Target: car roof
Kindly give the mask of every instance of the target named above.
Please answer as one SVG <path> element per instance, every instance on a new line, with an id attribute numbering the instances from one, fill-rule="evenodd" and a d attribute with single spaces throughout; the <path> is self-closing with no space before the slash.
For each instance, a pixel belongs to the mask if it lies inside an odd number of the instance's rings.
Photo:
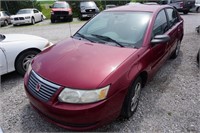
<path id="1" fill-rule="evenodd" d="M 115 8 L 111 8 L 105 11 L 142 11 L 151 12 L 155 12 L 166 7 L 172 7 L 168 5 L 158 5 L 154 4 L 156 5 L 142 4 L 137 3 L 133 4 L 127 5 L 117 7 Z"/>
<path id="2" fill-rule="evenodd" d="M 69 3 L 65 1 L 56 1 L 58 2 L 54 2 L 57 3 Z"/>

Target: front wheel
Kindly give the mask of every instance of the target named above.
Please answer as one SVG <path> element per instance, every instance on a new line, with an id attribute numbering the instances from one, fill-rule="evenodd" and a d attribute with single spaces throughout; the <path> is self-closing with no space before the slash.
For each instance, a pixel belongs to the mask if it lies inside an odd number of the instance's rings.
<path id="1" fill-rule="evenodd" d="M 188 14 L 189 11 L 187 10 L 182 12 L 184 13 L 182 14 Z"/>
<path id="2" fill-rule="evenodd" d="M 121 116 L 125 118 L 129 118 L 133 115 L 137 108 L 139 100 L 140 94 L 142 87 L 142 81 L 141 77 L 137 77 L 135 81 L 134 81 L 132 85 L 128 91 L 128 92 L 125 98 L 122 109 Z"/>
<path id="3" fill-rule="evenodd" d="M 55 23 L 55 19 L 51 19 L 51 23 Z"/>
<path id="4" fill-rule="evenodd" d="M 31 20 L 31 24 L 34 25 L 35 23 L 35 19 L 33 17 Z"/>
<path id="5" fill-rule="evenodd" d="M 20 55 L 19 56 L 16 61 L 16 66 L 15 64 L 16 69 L 19 74 L 24 75 L 26 72 L 32 60 L 39 52 L 37 51 L 32 51 L 34 50 L 30 51 L 26 51 L 24 52 Z"/>

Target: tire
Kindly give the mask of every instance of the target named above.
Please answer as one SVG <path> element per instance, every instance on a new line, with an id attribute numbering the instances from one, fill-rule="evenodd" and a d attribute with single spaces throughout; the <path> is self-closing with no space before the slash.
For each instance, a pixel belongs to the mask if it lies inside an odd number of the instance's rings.
<path id="1" fill-rule="evenodd" d="M 200 58 L 200 48 L 197 54 L 197 62 L 200 68 L 199 56 Z"/>
<path id="2" fill-rule="evenodd" d="M 182 41 L 178 40 L 176 46 L 176 48 L 173 52 L 170 58 L 170 59 L 174 59 L 178 56 L 180 51 L 181 42 Z"/>
<path id="3" fill-rule="evenodd" d="M 189 11 L 187 10 L 182 12 L 184 13 L 182 14 L 188 14 Z"/>
<path id="4" fill-rule="evenodd" d="M 142 81 L 141 77 L 137 77 L 135 81 L 134 81 L 132 85 L 129 89 L 124 101 L 122 108 L 121 115 L 124 118 L 129 118 L 134 114 L 137 109 L 137 108 L 139 101 L 140 94 L 142 87 Z"/>
<path id="5" fill-rule="evenodd" d="M 51 23 L 55 23 L 55 19 L 51 19 Z"/>
<path id="6" fill-rule="evenodd" d="M 44 20 L 43 16 L 41 16 L 41 22 Z"/>
<path id="7" fill-rule="evenodd" d="M 34 25 L 35 23 L 35 19 L 33 17 L 31 20 L 31 24 Z"/>
<path id="8" fill-rule="evenodd" d="M 196 8 L 196 9 L 197 14 L 198 13 L 200 12 L 199 7 Z"/>
<path id="9" fill-rule="evenodd" d="M 73 20 L 73 17 L 72 16 L 67 20 L 70 22 L 74 21 Z"/>
<path id="10" fill-rule="evenodd" d="M 6 19 L 4 22 L 4 26 L 8 26 L 8 21 Z"/>
<path id="11" fill-rule="evenodd" d="M 30 51 L 26 51 L 19 55 L 19 56 L 16 61 L 15 67 L 17 72 L 23 76 L 26 72 L 28 68 L 28 67 L 32 60 L 39 52 L 38 51 L 28 50 Z"/>

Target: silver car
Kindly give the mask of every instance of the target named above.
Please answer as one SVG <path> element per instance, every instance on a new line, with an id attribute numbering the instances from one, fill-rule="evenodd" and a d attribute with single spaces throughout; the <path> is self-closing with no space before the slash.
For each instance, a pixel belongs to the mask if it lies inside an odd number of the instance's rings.
<path id="1" fill-rule="evenodd" d="M 11 21 L 9 13 L 5 11 L 0 11 L 0 26 L 6 26 L 11 23 Z"/>

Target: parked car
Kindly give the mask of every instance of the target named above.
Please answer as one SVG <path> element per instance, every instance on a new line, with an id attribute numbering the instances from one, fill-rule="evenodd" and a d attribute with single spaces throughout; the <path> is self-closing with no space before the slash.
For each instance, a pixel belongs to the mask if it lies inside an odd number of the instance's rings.
<path id="1" fill-rule="evenodd" d="M 19 34 L 0 34 L 0 75 L 2 75 L 11 72 L 15 70 L 22 75 L 24 75 L 31 61 L 35 55 L 36 55 L 44 49 L 52 45 L 52 43 L 47 40 L 43 38 L 31 35 Z"/>
<path id="2" fill-rule="evenodd" d="M 147 1 L 153 2 L 157 2 L 158 4 L 165 5 L 167 4 L 172 6 L 178 10 L 179 12 L 183 12 L 184 14 L 188 14 L 188 13 L 190 10 L 191 9 L 194 7 L 195 7 L 195 0 L 149 0 Z"/>
<path id="3" fill-rule="evenodd" d="M 71 21 L 69 22 L 73 21 L 73 16 L 72 9 L 68 3 L 64 1 L 58 1 L 60 2 L 55 2 L 51 7 L 50 5 L 51 11 L 51 23 L 55 23 L 56 20 L 62 20 Z"/>
<path id="4" fill-rule="evenodd" d="M 110 122 L 115 119 L 120 115 L 125 118 L 130 118 L 137 109 L 139 99 L 141 90 L 154 74 L 168 58 L 176 58 L 179 54 L 181 43 L 183 36 L 183 20 L 178 13 L 173 7 L 166 5 L 155 5 L 135 4 L 108 9 L 101 12 L 89 21 L 70 38 L 62 41 L 50 48 L 45 50 L 34 58 L 24 78 L 24 84 L 26 93 L 32 106 L 40 113 L 50 121 L 58 125 L 71 130 L 86 130 L 98 127 Z"/>
<path id="5" fill-rule="evenodd" d="M 95 2 L 93 1 L 81 1 L 79 7 L 80 13 L 79 17 L 81 20 L 85 18 L 90 18 L 94 16 L 100 12 L 100 11 Z"/>
<path id="6" fill-rule="evenodd" d="M 200 0 L 195 0 L 196 12 L 200 12 L 200 8 L 199 10 L 200 4 Z"/>
<path id="7" fill-rule="evenodd" d="M 26 9 L 21 9 L 15 14 L 17 15 L 12 15 L 11 17 L 11 21 L 14 26 L 16 25 L 27 24 L 33 24 L 34 26 L 35 22 L 38 22 L 43 21 L 44 17 L 44 15 L 38 10 L 34 8 L 28 8 Z"/>
<path id="8" fill-rule="evenodd" d="M 6 26 L 11 23 L 11 21 L 9 13 L 5 11 L 0 11 L 0 26 Z"/>
<path id="9" fill-rule="evenodd" d="M 110 5 L 106 5 L 105 9 L 113 8 L 117 6 L 113 4 L 108 4 Z"/>

